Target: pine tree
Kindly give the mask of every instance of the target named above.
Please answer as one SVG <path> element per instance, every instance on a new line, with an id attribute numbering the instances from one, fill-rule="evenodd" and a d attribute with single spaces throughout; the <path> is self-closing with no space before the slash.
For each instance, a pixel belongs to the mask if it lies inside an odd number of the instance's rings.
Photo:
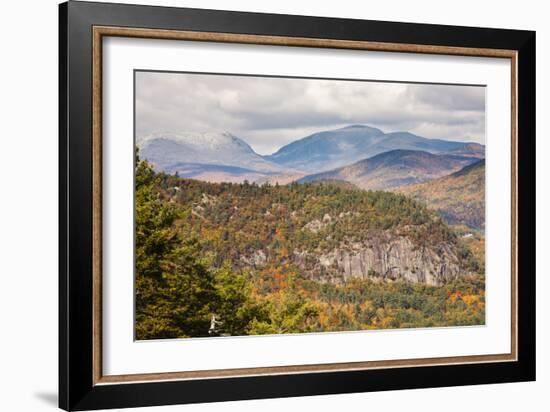
<path id="1" fill-rule="evenodd" d="M 136 339 L 167 338 L 194 336 L 208 336 L 211 309 L 217 298 L 214 283 L 214 278 L 207 268 L 207 263 L 199 257 L 200 247 L 195 239 L 181 239 L 174 225 L 175 221 L 181 216 L 177 209 L 162 200 L 156 187 L 160 178 L 146 161 L 141 161 L 136 157 L 137 164 L 135 177 L 136 185 L 136 235 L 135 239 L 136 257 Z"/>

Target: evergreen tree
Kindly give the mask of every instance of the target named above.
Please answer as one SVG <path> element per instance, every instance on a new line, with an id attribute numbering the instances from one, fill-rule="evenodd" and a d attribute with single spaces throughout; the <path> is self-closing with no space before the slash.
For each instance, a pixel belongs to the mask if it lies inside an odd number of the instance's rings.
<path id="1" fill-rule="evenodd" d="M 141 161 L 136 157 L 137 163 L 135 180 L 136 184 L 136 235 L 135 239 L 136 259 L 136 339 L 167 338 L 194 336 L 208 336 L 211 308 L 217 298 L 212 274 L 208 271 L 206 262 L 199 257 L 200 247 L 194 239 L 180 239 L 173 223 L 181 216 L 177 209 L 162 200 L 156 187 L 160 178 L 146 161 Z"/>

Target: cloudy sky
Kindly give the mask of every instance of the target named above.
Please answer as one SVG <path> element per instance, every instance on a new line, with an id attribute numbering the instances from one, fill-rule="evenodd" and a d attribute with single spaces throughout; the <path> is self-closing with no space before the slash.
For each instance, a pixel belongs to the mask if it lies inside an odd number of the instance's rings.
<path id="1" fill-rule="evenodd" d="M 484 143 L 485 127 L 485 87 L 457 86 L 306 79 L 298 79 L 149 72 L 136 72 L 136 132 L 137 138 L 156 132 L 185 132 L 228 131 L 246 141 L 260 154 L 270 154 L 286 144 L 316 132 L 356 124 L 364 124 L 380 128 L 383 132 L 406 131 L 430 138 Z"/>

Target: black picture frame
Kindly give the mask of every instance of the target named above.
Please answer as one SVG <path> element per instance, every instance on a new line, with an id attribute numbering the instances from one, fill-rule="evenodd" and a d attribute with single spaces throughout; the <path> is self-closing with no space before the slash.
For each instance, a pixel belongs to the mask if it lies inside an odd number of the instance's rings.
<path id="1" fill-rule="evenodd" d="M 297 16 L 70 1 L 59 5 L 59 406 L 66 410 L 84 410 L 315 395 L 525 381 L 535 380 L 535 32 L 527 31 Z M 518 259 L 517 300 L 517 361 L 476 363 L 328 372 L 317 372 L 208 379 L 182 380 L 96 385 L 93 378 L 93 317 L 92 142 L 92 27 L 97 25 L 157 29 L 214 32 L 293 37 L 509 50 L 517 51 L 517 124 L 518 130 L 517 197 Z"/>

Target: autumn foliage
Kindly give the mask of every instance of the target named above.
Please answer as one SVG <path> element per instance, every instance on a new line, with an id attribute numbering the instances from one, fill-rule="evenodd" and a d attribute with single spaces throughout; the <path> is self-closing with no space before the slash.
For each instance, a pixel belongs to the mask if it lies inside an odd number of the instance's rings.
<path id="1" fill-rule="evenodd" d="M 337 185 L 319 184 L 276 186 L 248 184 L 213 184 L 156 173 L 147 162 L 137 160 L 136 165 L 135 224 L 136 272 L 136 339 L 145 339 L 294 333 L 485 324 L 485 282 L 480 262 L 446 225 L 424 206 L 402 195 L 380 192 L 367 192 Z M 304 245 L 326 251 L 351 234 L 359 240 L 367 230 L 397 229 L 412 226 L 418 227 L 415 240 L 420 248 L 427 242 L 452 242 L 461 248 L 465 265 L 472 269 L 472 274 L 438 287 L 400 281 L 386 282 L 367 278 L 336 282 L 321 282 L 305 277 L 291 259 L 292 252 Z M 314 219 L 328 214 L 343 216 L 339 225 L 330 226 L 330 232 L 297 230 Z M 257 253 L 266 250 L 266 256 Z"/>

